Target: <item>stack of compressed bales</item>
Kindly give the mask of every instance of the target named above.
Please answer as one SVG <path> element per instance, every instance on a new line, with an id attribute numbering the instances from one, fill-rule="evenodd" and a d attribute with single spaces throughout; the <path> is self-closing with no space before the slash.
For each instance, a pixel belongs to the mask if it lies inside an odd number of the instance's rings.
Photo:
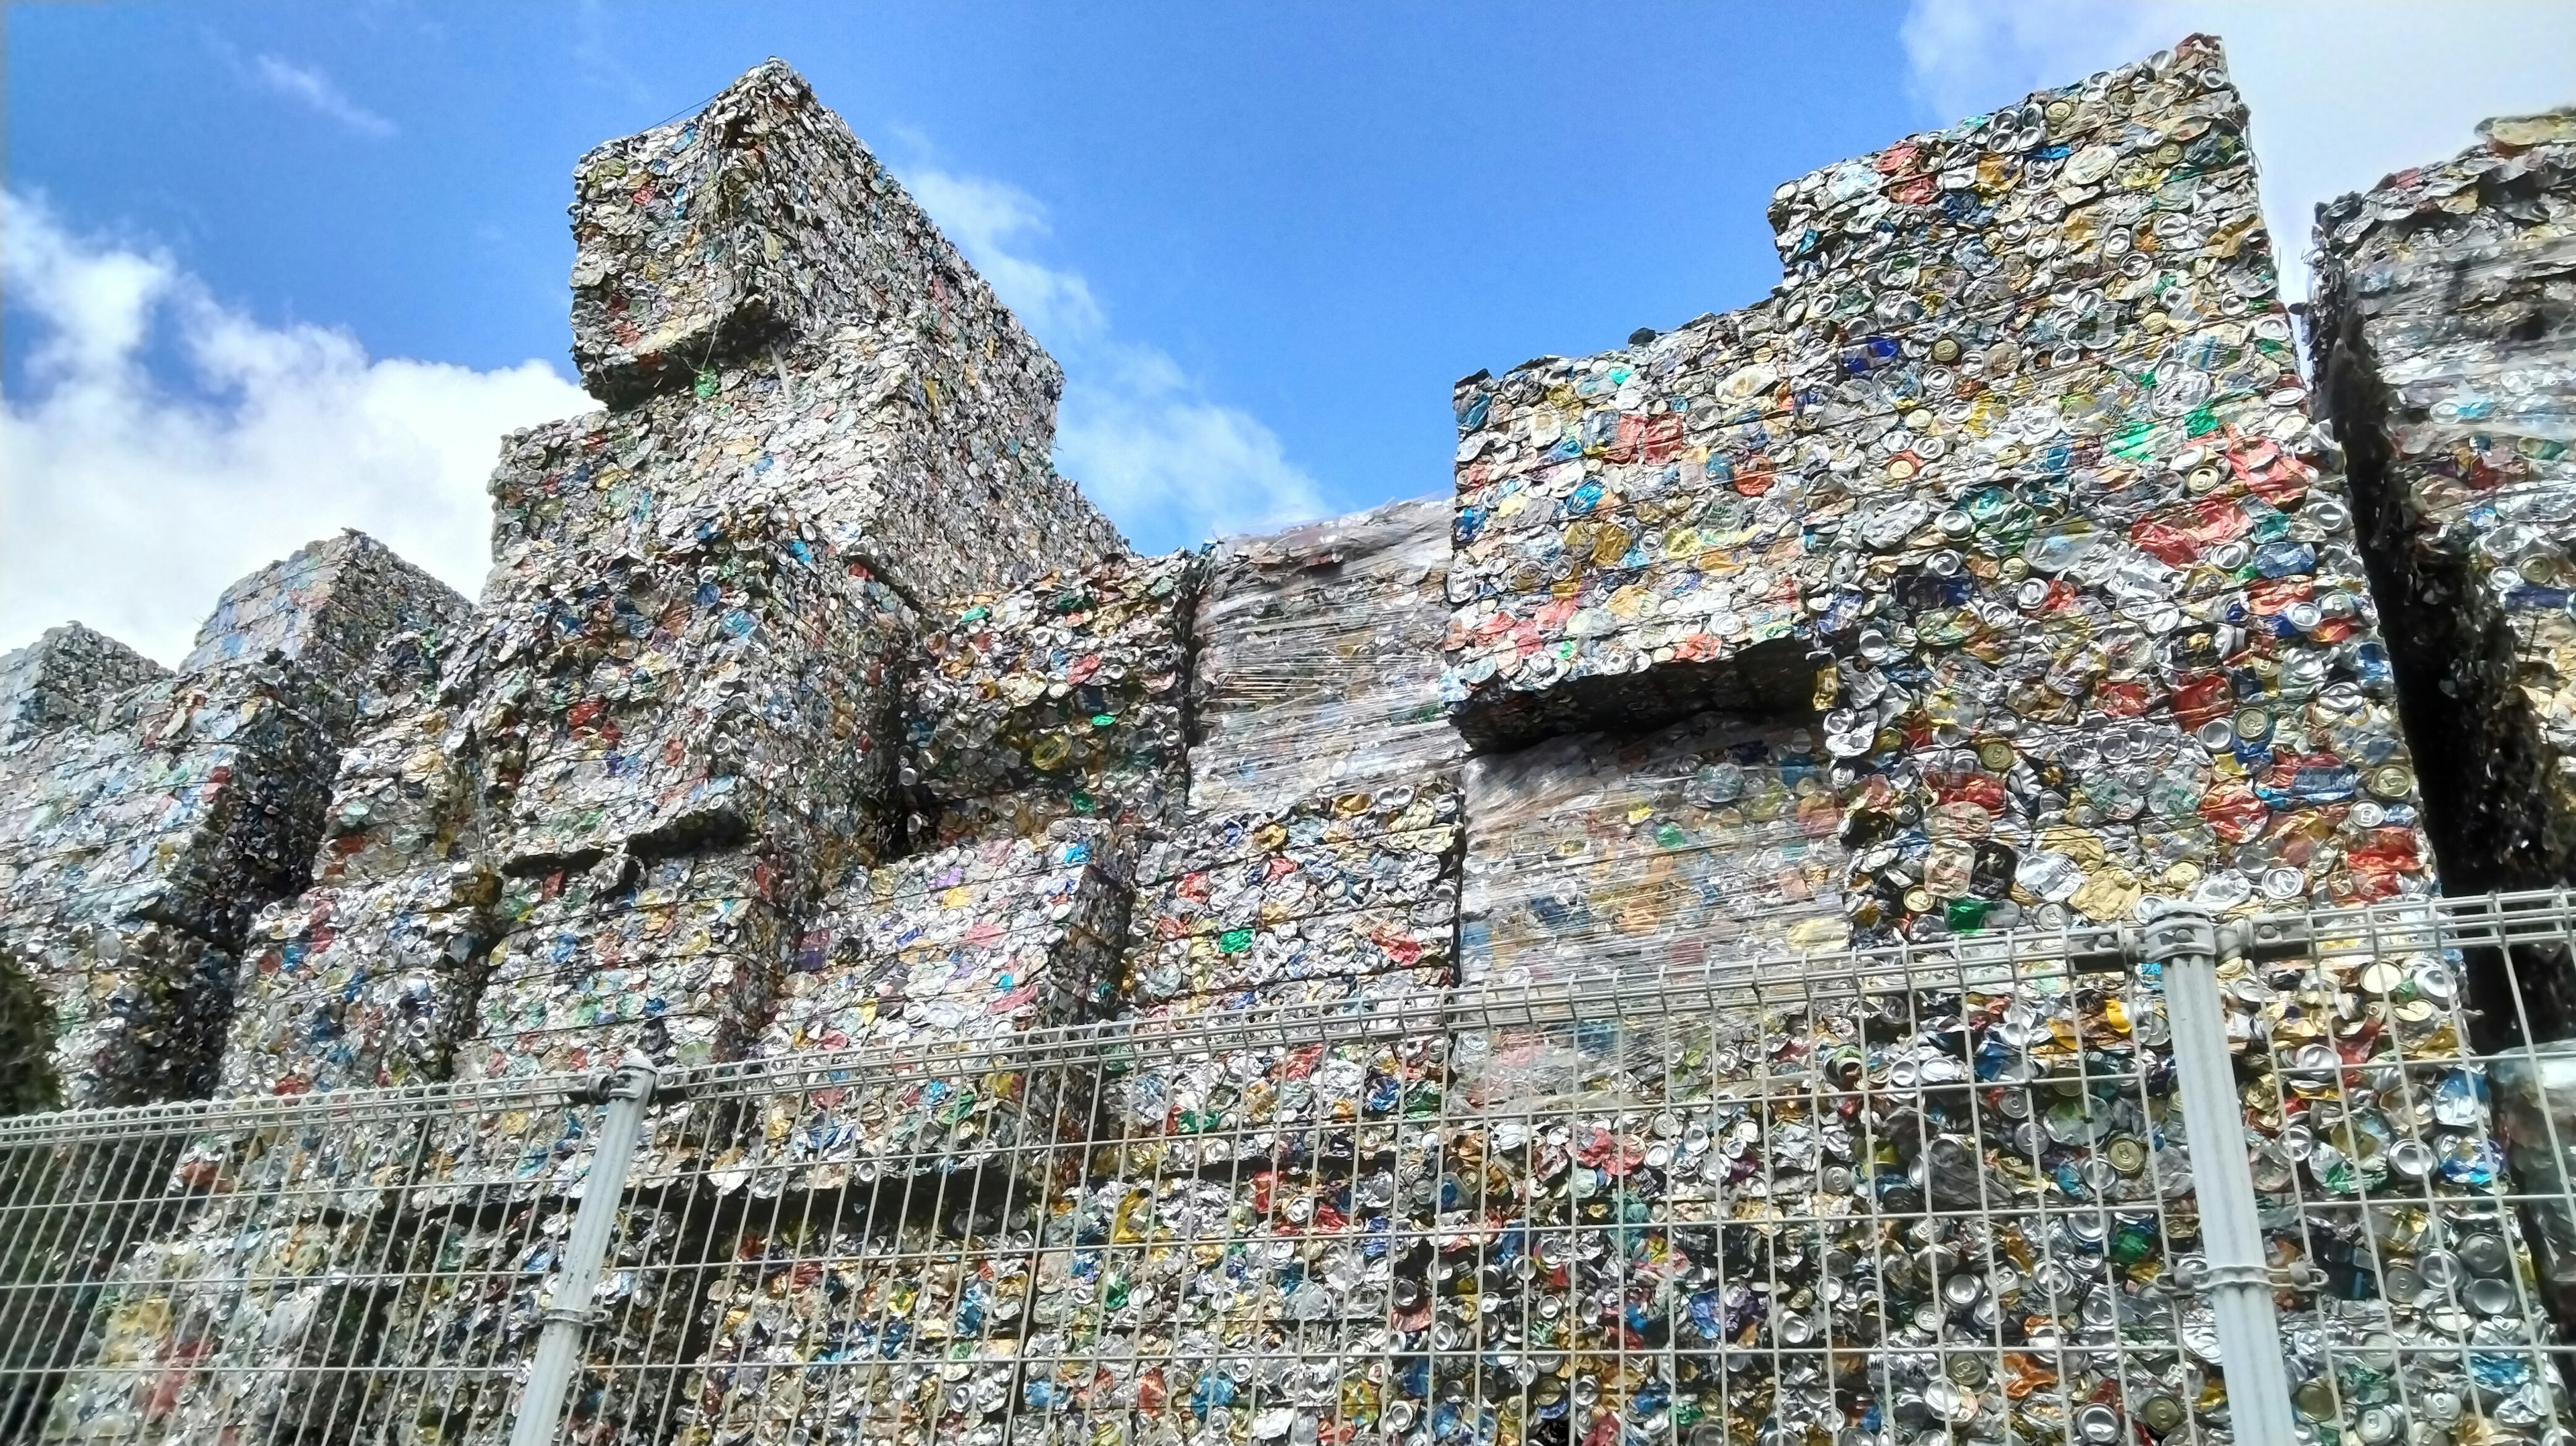
<path id="1" fill-rule="evenodd" d="M 912 600 L 1011 586 L 1038 572 L 1037 556 L 1099 555 L 1117 535 L 1047 463 L 1059 372 L 873 160 L 791 71 L 774 63 L 755 69 L 690 118 L 598 148 L 577 171 L 574 354 L 608 410 L 514 435 L 495 476 L 495 564 L 477 614 L 404 706 L 386 710 L 348 772 L 319 890 L 272 916 L 268 975 L 288 977 L 268 1040 L 237 1042 L 242 1090 L 515 1074 L 609 1061 L 638 1046 L 664 1064 L 740 1057 L 765 1028 L 802 918 L 834 881 L 893 852 L 900 681 L 916 635 Z M 587 1150 L 549 1118 L 507 1142 L 470 1132 L 435 1153 L 459 1177 L 577 1176 Z"/>
<path id="2" fill-rule="evenodd" d="M 1051 574 L 1006 592 L 977 594 L 957 601 L 948 625 L 928 634 L 908 705 L 906 771 L 922 803 L 923 832 L 938 844 L 992 836 L 1036 836 L 1058 818 L 1095 818 L 1127 831 L 1161 834 L 1178 815 L 1189 785 L 1184 721 L 1192 610 L 1202 581 L 1203 558 L 1180 551 L 1155 559 L 1120 556 L 1079 571 Z"/>
<path id="3" fill-rule="evenodd" d="M 1459 541 L 1446 687 L 1463 728 L 1489 745 L 1691 705 L 1796 716 L 1816 705 L 1851 868 L 1841 893 L 1857 939 L 1929 938 L 2008 923 L 2122 919 L 2150 892 L 2243 910 L 2307 898 L 2350 902 L 2430 891 L 2415 791 L 2346 509 L 2306 409 L 2243 143 L 2243 113 L 2211 43 L 2195 41 L 2158 64 L 2120 71 L 1784 185 L 1773 208 L 1789 279 L 1764 303 L 1585 361 L 1545 360 L 1460 384 Z"/>
<path id="4" fill-rule="evenodd" d="M 408 688 L 387 688 L 371 699 L 341 760 L 308 888 L 264 911 L 254 925 L 236 987 L 236 1002 L 223 1057 L 220 1094 L 238 1096 L 414 1084 L 445 1077 L 462 1010 L 469 1008 L 498 926 L 493 910 L 501 880 L 478 845 L 488 827 L 489 801 L 482 793 L 476 738 L 465 709 L 439 701 L 437 652 L 422 638 L 419 671 Z"/>
<path id="5" fill-rule="evenodd" d="M 57 1013 L 56 1068 L 68 1103 L 103 1104 L 202 1094 L 212 1087 L 235 986 L 235 965 L 258 909 L 301 885 L 321 831 L 338 750 L 348 739 L 381 643 L 446 626 L 462 612 L 462 599 L 360 534 L 312 545 L 233 586 L 181 673 L 151 677 L 79 710 L 81 716 L 17 739 L 0 760 L 0 928 Z M 86 685 L 66 680 L 83 669 L 102 683 L 139 673 L 134 660 L 84 630 L 57 630 L 12 670 L 57 718 Z"/>
<path id="6" fill-rule="evenodd" d="M 1441 713 L 1434 646 L 1445 623 L 1446 512 L 1432 503 L 1409 502 L 1262 536 L 1229 538 L 1217 545 L 1197 612 L 1189 814 L 1140 858 L 1139 891 L 1120 987 L 1126 1005 L 1165 1025 L 1222 1008 L 1383 1000 L 1452 982 L 1458 887 L 1461 743 Z"/>
<path id="7" fill-rule="evenodd" d="M 920 602 L 1015 585 L 1064 560 L 1122 551 L 1117 533 L 1050 464 L 1060 370 L 864 146 L 789 67 L 774 60 L 749 72 L 691 116 L 596 147 L 575 168 L 573 356 L 592 395 L 638 421 L 630 447 L 600 452 L 588 491 L 609 492 L 622 470 L 635 497 L 676 470 L 692 489 L 744 500 L 773 497 L 811 525 L 820 541 L 875 560 Z"/>
<path id="8" fill-rule="evenodd" d="M 2576 359 L 2576 111 L 2487 121 L 2479 145 L 2449 160 L 2391 175 L 2378 186 L 2319 208 L 2310 335 L 2321 397 L 2343 444 L 2414 727 L 2468 745 L 2427 754 L 2430 819 L 2446 879 L 2454 889 L 2539 887 L 2567 883 L 2576 867 L 2576 626 L 2566 606 L 2576 590 L 2575 464 L 2568 459 L 2571 361 Z"/>

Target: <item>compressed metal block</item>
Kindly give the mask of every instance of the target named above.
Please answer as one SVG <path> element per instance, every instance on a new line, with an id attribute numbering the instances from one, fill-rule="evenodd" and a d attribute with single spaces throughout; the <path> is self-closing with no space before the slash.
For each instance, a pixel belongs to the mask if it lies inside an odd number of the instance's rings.
<path id="1" fill-rule="evenodd" d="M 1842 948 L 1851 935 L 1839 892 L 1849 863 L 1838 837 L 1842 818 L 1819 740 L 1806 728 L 1758 727 L 1705 715 L 1633 739 L 1580 734 L 1472 761 L 1467 773 L 1465 888 L 1461 924 L 1461 982 L 1469 985 L 1538 983 L 1614 971 L 1638 976 Z M 2012 875 L 1991 870 L 1980 884 L 1994 898 L 2009 890 Z"/>
<path id="2" fill-rule="evenodd" d="M 614 857 L 581 876 L 568 873 L 512 881 L 501 902 L 502 933 L 478 999 L 472 1033 L 459 1042 L 458 1076 L 471 1079 L 613 1068 L 629 1050 L 640 1050 L 661 1065 L 692 1064 L 743 1057 L 775 1009 L 779 976 L 795 936 L 792 905 L 778 896 L 782 874 L 772 861 L 746 852 L 640 862 Z"/>
<path id="3" fill-rule="evenodd" d="M 338 736 L 345 733 L 364 697 L 382 645 L 400 634 L 437 636 L 464 623 L 470 604 L 452 589 L 365 534 L 345 529 L 339 536 L 314 542 L 227 587 L 178 671 L 193 674 L 227 662 L 273 658 L 300 664 L 310 692 L 306 705 Z"/>
<path id="4" fill-rule="evenodd" d="M 402 1278 L 387 1292 L 364 1433 L 358 1438 L 379 1446 L 502 1446 L 511 1435 L 525 1374 L 541 1333 L 555 1267 L 570 1234 L 576 1207 L 545 1200 L 487 1213 L 436 1213 L 413 1223 L 390 1260 Z M 619 1210 L 565 1403 L 564 1438 L 607 1446 L 643 1446 L 660 1441 L 678 1408 L 704 1271 L 694 1263 L 703 1227 L 684 1207 L 633 1204 Z"/>
<path id="5" fill-rule="evenodd" d="M 1179 552 L 1152 559 L 1120 557 L 1079 572 L 1050 574 L 1006 593 L 983 593 L 956 601 L 950 624 L 928 634 L 906 705 L 906 768 L 934 836 L 943 842 L 975 838 L 997 820 L 1026 836 L 1052 817 L 1089 817 L 1158 832 L 1177 817 L 1187 786 L 1184 722 L 1192 613 L 1205 565 L 1200 553 Z"/>
<path id="6" fill-rule="evenodd" d="M 236 955 L 184 930 L 154 921 L 84 921 L 20 937 L 26 977 L 39 1000 L 50 1043 L 49 1064 L 59 1104 L 74 1108 L 110 1106 L 203 1096 L 212 1084 L 236 968 Z"/>
<path id="7" fill-rule="evenodd" d="M 0 656 L 0 749 L 61 725 L 88 720 L 109 697 L 167 676 L 169 670 L 106 636 L 76 622 L 47 630 L 34 643 Z"/>
<path id="8" fill-rule="evenodd" d="M 327 789 L 334 744 L 319 720 L 301 709 L 300 680 L 288 671 L 237 664 L 148 684 L 113 699 L 91 726 L 60 729 L 24 745 L 10 757 L 9 792 L 0 802 L 0 881 L 9 928 L 21 936 L 86 918 L 147 920 L 172 924 L 222 944 L 238 941 L 256 908 L 291 885 L 308 859 Z"/>
<path id="9" fill-rule="evenodd" d="M 1052 1202 L 1050 1159 L 1030 1171 L 1027 1196 L 1010 1202 L 1002 1228 L 968 1246 L 934 1222 L 903 1218 L 912 1196 L 826 1195 L 800 1209 L 753 1207 L 716 1253 L 705 1295 L 706 1347 L 677 1411 L 673 1440 L 686 1446 L 763 1445 L 823 1440 L 910 1443 L 980 1439 L 977 1431 L 997 1431 L 1021 1398 L 1019 1344 L 1030 1306 L 1038 1212 Z"/>
<path id="10" fill-rule="evenodd" d="M 1327 798 L 1308 798 L 1276 812 L 1251 812 L 1202 820 L 1149 850 L 1127 946 L 1119 994 L 1134 1007 L 1194 996 L 1225 997 L 1386 973 L 1444 974 L 1453 967 L 1458 884 L 1460 792 L 1452 779 L 1438 778 Z"/>
<path id="11" fill-rule="evenodd" d="M 1089 1101 L 1068 1096 L 1060 1054 L 1047 1063 L 1009 1046 L 1032 1031 L 1087 1020 L 1104 1004 L 1132 892 L 1122 838 L 1104 824 L 1061 820 L 1042 838 L 963 845 L 867 871 L 830 895 L 807 930 L 785 980 L 782 1001 L 757 1053 L 802 1084 L 769 1098 L 756 1113 L 757 1141 L 726 1168 L 747 1172 L 756 1192 L 829 1187 L 847 1179 L 979 1167 L 1004 1152 L 1085 1127 Z M 827 1050 L 866 1050 L 864 1057 L 800 1067 L 801 1056 Z"/>
<path id="12" fill-rule="evenodd" d="M 319 885 L 263 913 L 243 957 L 217 1089 L 223 1095 L 295 1094 L 311 1090 L 414 1085 L 444 1078 L 498 926 L 492 910 L 501 880 L 471 863 L 458 863 L 379 882 Z"/>
<path id="13" fill-rule="evenodd" d="M 2576 407 L 2576 219 L 2576 111 L 2486 121 L 2476 147 L 2318 208 L 2310 342 L 2320 397 L 2347 455 L 2366 550 L 2379 580 L 2408 717 L 2417 734 L 2458 743 L 2424 753 L 2429 822 L 2447 881 L 2454 889 L 2551 887 L 2576 878 L 2576 630 L 2565 604 L 2576 591 L 2576 530 L 2567 519 L 2576 471 L 2568 456 L 2569 412 Z"/>
<path id="14" fill-rule="evenodd" d="M 1121 935 L 1131 886 L 1118 839 L 1103 825 L 1064 820 L 1042 837 L 963 845 L 864 871 L 828 897 L 807 929 L 787 976 L 784 1003 L 763 1041 L 763 1053 L 777 1058 L 808 1050 L 914 1043 L 964 1043 L 1000 1038 L 1033 1025 L 1073 1022 L 1088 1016 L 1103 1002 L 1108 955 Z"/>
<path id="15" fill-rule="evenodd" d="M 0 927 L 54 1007 L 60 1039 L 55 1064 L 68 1103 L 111 1104 L 202 1093 L 210 1081 L 230 1001 L 234 956 L 257 907 L 293 887 L 326 796 L 331 741 L 317 719 L 297 709 L 295 679 L 262 667 L 236 664 L 147 684 L 112 700 L 90 725 L 69 725 L 23 743 L 12 753 L 0 796 Z"/>
<path id="16" fill-rule="evenodd" d="M 471 655 L 480 630 L 470 625 L 440 637 L 409 633 L 387 644 L 353 742 L 342 754 L 306 892 L 268 907 L 253 924 L 237 983 L 219 1090 L 227 1096 L 416 1084 L 446 1077 L 454 1041 L 479 989 L 484 960 L 499 931 L 499 879 L 488 834 L 494 822 L 486 747 L 467 710 L 440 702 L 442 666 Z"/>
<path id="17" fill-rule="evenodd" d="M 501 931 L 468 1019 L 460 1019 L 451 1068 L 457 1080 L 505 1080 L 552 1073 L 582 1076 L 613 1070 L 638 1051 L 664 1069 L 745 1059 L 776 1006 L 780 974 L 796 938 L 796 907 L 780 894 L 792 872 L 757 852 L 740 851 L 646 861 L 615 855 L 586 870 L 511 879 L 497 909 Z M 596 1107 L 568 1096 L 501 1112 L 463 1116 L 432 1134 L 423 1170 L 441 1202 L 499 1195 L 576 1193 L 591 1164 Z M 673 1099 L 649 1110 L 634 1178 L 665 1180 L 700 1163 L 714 1148 L 715 1122 Z"/>
<path id="18" fill-rule="evenodd" d="M 2306 896 L 2345 902 L 2431 891 L 2413 786 L 2348 515 L 2306 409 L 2242 139 L 2243 112 L 2213 42 L 2197 37 L 2171 53 L 1789 183 L 1772 208 L 1789 277 L 1772 299 L 1585 362 L 1550 359 L 1460 385 L 1459 510 L 1446 693 L 1472 739 L 1489 746 L 1586 723 L 1594 688 L 1625 726 L 1687 702 L 1704 663 L 1731 677 L 1759 655 L 1826 654 L 1806 688 L 1715 701 L 1732 712 L 1819 710 L 1854 867 L 1842 891 L 1858 938 L 1929 937 L 2023 919 L 2122 918 L 2150 891 L 2248 910 Z M 1932 852 L 1932 819 L 1950 818 L 2014 850 L 2015 891 L 1990 905 Z"/>
<path id="19" fill-rule="evenodd" d="M 840 546 L 867 554 L 922 602 L 1012 585 L 1066 561 L 1082 562 L 1124 550 L 1116 532 L 1050 463 L 1061 372 L 874 159 L 791 71 L 774 61 L 749 73 L 696 116 L 595 149 L 576 170 L 574 356 L 594 394 L 633 413 L 609 428 L 636 427 L 660 447 L 662 484 L 674 463 L 689 463 L 687 482 L 712 486 L 753 473 Z M 632 466 L 622 445 L 598 460 Z"/>
<path id="20" fill-rule="evenodd" d="M 911 646 L 911 611 L 868 567 L 808 538 L 803 524 L 781 513 L 723 507 L 686 519 L 670 513 L 640 556 L 621 557 L 587 537 L 548 582 L 503 601 L 487 601 L 479 638 L 446 687 L 500 713 L 477 724 L 483 769 L 503 778 L 508 803 L 493 848 L 504 872 L 546 872 L 551 861 L 621 849 L 652 856 L 754 842 L 795 859 L 809 892 L 850 864 L 881 855 L 894 781 L 897 668 Z"/>
<path id="21" fill-rule="evenodd" d="M 1190 808 L 1202 817 L 1284 807 L 1301 797 L 1361 792 L 1453 771 L 1463 748 L 1441 705 L 1439 644 L 1448 622 L 1445 582 L 1449 553 L 1450 507 L 1441 499 L 1419 499 L 1262 536 L 1228 538 L 1217 544 L 1194 624 L 1196 651 L 1191 687 L 1197 735 L 1190 748 Z"/>

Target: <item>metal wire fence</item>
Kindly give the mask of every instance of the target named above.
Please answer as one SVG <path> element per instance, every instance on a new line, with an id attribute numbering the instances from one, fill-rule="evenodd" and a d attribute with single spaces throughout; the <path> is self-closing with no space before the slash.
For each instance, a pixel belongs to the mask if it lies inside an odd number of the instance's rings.
<path id="1" fill-rule="evenodd" d="M 587 1080 L 68 1113 L 0 1121 L 0 1439 L 250 1443 L 1126 1443 L 1912 1446 L 1919 1442 L 2322 1440 L 2438 1446 L 2570 1439 L 2562 1320 L 2576 1304 L 2576 1055 L 2524 1006 L 2569 967 L 2576 899 L 2530 894 L 2320 912 L 2246 925 L 2181 960 L 2104 935 L 2002 935 L 1952 946 L 1188 1020 L 1107 1022 L 924 1048 Z M 2193 1043 L 2223 1050 L 2216 1131 L 2185 1126 Z M 2259 1338 L 2223 1319 L 2230 1298 L 2270 1320 Z M 2248 1204 L 2241 1239 L 2218 1220 L 2229 1188 Z M 2211 1008 L 2185 998 L 2183 970 L 2204 971 Z M 553 1406 L 546 1342 L 571 1366 Z"/>

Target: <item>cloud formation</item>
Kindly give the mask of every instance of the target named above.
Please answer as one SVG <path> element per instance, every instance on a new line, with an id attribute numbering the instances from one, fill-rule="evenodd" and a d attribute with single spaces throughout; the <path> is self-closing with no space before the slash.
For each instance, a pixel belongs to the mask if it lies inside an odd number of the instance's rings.
<path id="1" fill-rule="evenodd" d="M 178 660 L 224 585 L 316 538 L 359 527 L 472 596 L 488 566 L 488 479 L 503 431 L 590 409 L 589 398 L 540 360 L 492 371 L 396 358 L 371 358 L 352 335 L 309 325 L 268 326 L 220 302 L 164 253 L 75 235 L 39 200 L 0 196 L 0 288 L 31 333 L 22 386 L 0 402 L 0 650 L 21 645 L 45 628 L 76 617 L 167 663 Z M 155 377 L 146 356 L 176 357 L 175 375 Z"/>
<path id="2" fill-rule="evenodd" d="M 315 68 L 295 64 L 275 55 L 262 53 L 250 62 L 250 74 L 260 86 L 275 94 L 288 98 L 361 134 L 378 138 L 393 135 L 397 128 L 391 120 L 355 102 L 325 73 Z"/>
<path id="3" fill-rule="evenodd" d="M 2475 122 L 2489 115 L 2537 110 L 2576 101 L 2576 8 L 2558 0 L 2502 0 L 2430 5 L 2399 0 L 1913 0 L 1902 29 L 1913 89 L 1927 123 L 1939 125 L 2152 53 L 2195 31 L 2219 35 L 2252 115 L 2252 140 L 2285 292 L 2304 296 L 2313 207 L 2397 170 L 2452 154 L 2470 143 Z"/>
<path id="4" fill-rule="evenodd" d="M 1290 461 L 1280 438 L 1249 411 L 1215 402 L 1169 355 L 1153 347 L 1116 338 L 1104 308 L 1082 275 L 1034 260 L 1029 251 L 1046 233 L 1045 209 L 1032 195 L 1001 181 L 917 167 L 902 176 L 915 198 L 1063 366 L 1067 377 L 1057 431 L 1056 462 L 1141 548 L 1156 550 L 1226 533 L 1254 530 L 1319 516 L 1325 509 L 1317 481 Z"/>

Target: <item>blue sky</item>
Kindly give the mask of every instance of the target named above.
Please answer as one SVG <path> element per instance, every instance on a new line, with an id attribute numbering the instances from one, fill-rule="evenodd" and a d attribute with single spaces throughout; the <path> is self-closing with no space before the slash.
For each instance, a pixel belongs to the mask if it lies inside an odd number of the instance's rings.
<path id="1" fill-rule="evenodd" d="M 2576 99 L 2576 6 L 2529 10 L 2505 61 L 2389 10 L 2389 25 L 2317 27 L 2317 7 L 1917 2 L 1911 5 L 1346 6 L 13 5 L 7 15 L 8 270 L 0 648 L 75 614 L 168 658 L 224 581 L 333 526 L 364 525 L 471 591 L 480 569 L 481 485 L 499 430 L 579 408 L 565 361 L 568 169 L 587 146 L 682 111 L 769 54 L 787 58 L 919 194 L 1068 368 L 1063 462 L 1144 548 L 1446 487 L 1451 380 L 1546 352 L 1584 352 L 1759 296 L 1777 274 L 1762 213 L 1772 186 L 1812 167 L 2151 49 L 2197 26 L 2261 32 L 2235 49 L 2240 80 L 2277 91 L 2279 125 L 2255 93 L 2257 153 L 2277 133 L 2298 205 L 2457 147 L 2488 108 Z M 2300 18 L 2361 81 L 2418 72 L 2428 98 L 2369 107 L 2383 131 L 2355 140 L 2357 104 L 2317 79 Z M 2568 41 L 2531 60 L 2534 24 Z"/>

